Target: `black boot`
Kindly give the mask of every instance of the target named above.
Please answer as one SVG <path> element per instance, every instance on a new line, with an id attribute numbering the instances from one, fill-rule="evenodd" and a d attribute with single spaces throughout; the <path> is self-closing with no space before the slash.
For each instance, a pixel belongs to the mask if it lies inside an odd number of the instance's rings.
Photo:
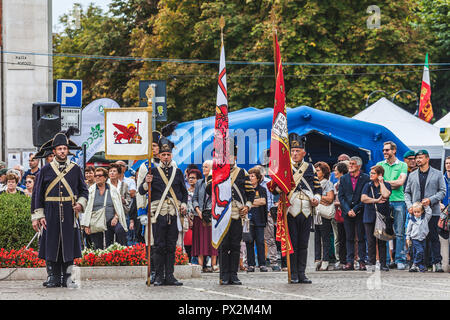
<path id="1" fill-rule="evenodd" d="M 163 262 L 164 257 L 159 253 L 154 252 L 156 253 L 152 254 L 153 258 L 155 275 L 153 284 L 156 286 L 160 286 L 164 285 L 164 260 Z"/>
<path id="2" fill-rule="evenodd" d="M 168 285 L 175 286 L 179 286 L 183 285 L 183 283 L 178 281 L 174 276 L 175 253 L 172 249 L 169 251 L 171 252 L 167 253 L 166 252 L 165 261 L 165 276 L 166 274 L 165 280 L 165 284 Z"/>
<path id="3" fill-rule="evenodd" d="M 290 283 L 297 284 L 299 283 L 298 268 L 297 253 L 295 252 L 292 254 L 290 254 L 290 265 L 291 275 L 291 279 Z"/>
<path id="4" fill-rule="evenodd" d="M 49 262 L 46 262 L 46 268 L 48 276 L 47 275 L 47 279 L 44 283 L 43 281 L 43 286 L 46 287 L 48 283 L 49 279 L 49 272 L 50 274 L 49 269 Z"/>
<path id="5" fill-rule="evenodd" d="M 238 279 L 237 274 L 239 268 L 240 258 L 240 250 L 232 250 L 230 256 L 230 284 L 235 285 L 242 285 L 242 282 Z"/>
<path id="6" fill-rule="evenodd" d="M 72 275 L 74 264 L 73 266 L 73 261 L 69 262 L 66 262 L 62 264 L 62 285 L 63 287 L 72 288 L 78 288 L 78 286 L 73 280 Z"/>
<path id="7" fill-rule="evenodd" d="M 47 267 L 48 277 L 47 279 L 46 288 L 52 288 L 61 287 L 61 266 L 59 262 L 46 261 Z"/>
<path id="8" fill-rule="evenodd" d="M 230 264 L 229 260 L 229 256 L 227 252 L 221 248 L 219 248 L 219 258 L 220 272 L 219 270 L 220 284 L 223 285 L 229 285 L 230 283 L 230 270 L 229 268 Z"/>
<path id="9" fill-rule="evenodd" d="M 307 278 L 305 274 L 307 261 L 307 248 L 303 248 L 298 250 L 298 268 L 299 282 L 302 283 L 307 284 L 311 284 L 312 282 L 311 280 Z"/>

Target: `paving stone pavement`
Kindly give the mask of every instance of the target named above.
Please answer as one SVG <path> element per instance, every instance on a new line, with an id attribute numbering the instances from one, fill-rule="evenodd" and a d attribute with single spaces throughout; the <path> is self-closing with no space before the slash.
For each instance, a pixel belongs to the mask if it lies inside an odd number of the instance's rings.
<path id="1" fill-rule="evenodd" d="M 0 281 L 0 300 L 154 300 L 265 300 L 269 301 L 275 298 L 283 300 L 334 300 L 338 299 L 351 300 L 405 300 L 414 299 L 421 300 L 450 299 L 450 273 L 410 273 L 406 271 L 392 270 L 388 272 L 345 271 L 309 272 L 308 275 L 314 284 L 287 284 L 287 272 L 248 273 L 240 272 L 239 277 L 244 284 L 240 286 L 223 286 L 218 284 L 218 273 L 204 273 L 201 278 L 184 279 L 182 287 L 146 287 L 145 279 L 115 280 L 82 280 L 78 289 L 57 288 L 53 289 L 43 288 L 41 280 L 21 281 Z"/>

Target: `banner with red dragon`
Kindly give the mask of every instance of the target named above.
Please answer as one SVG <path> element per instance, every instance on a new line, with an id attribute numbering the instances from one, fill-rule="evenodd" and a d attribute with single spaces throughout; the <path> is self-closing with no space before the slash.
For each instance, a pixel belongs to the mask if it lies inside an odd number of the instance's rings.
<path id="1" fill-rule="evenodd" d="M 151 121 L 151 115 L 146 108 L 125 108 L 121 109 L 105 109 L 105 155 L 106 159 L 148 159 L 150 151 L 148 147 L 149 143 L 149 121 Z"/>

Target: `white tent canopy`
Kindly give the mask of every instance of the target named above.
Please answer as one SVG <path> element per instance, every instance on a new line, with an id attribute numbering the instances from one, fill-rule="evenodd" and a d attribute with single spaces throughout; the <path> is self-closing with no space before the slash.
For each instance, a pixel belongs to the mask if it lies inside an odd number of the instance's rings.
<path id="1" fill-rule="evenodd" d="M 443 117 L 439 120 L 433 124 L 435 126 L 439 128 L 450 128 L 450 113 L 449 113 Z"/>
<path id="2" fill-rule="evenodd" d="M 440 132 L 439 128 L 420 119 L 383 97 L 352 118 L 381 125 L 388 129 L 398 137 L 406 146 L 415 151 L 422 149 L 428 150 L 431 159 L 442 159 L 444 150 L 444 144 L 439 134 Z M 402 160 L 402 155 L 396 155 Z"/>

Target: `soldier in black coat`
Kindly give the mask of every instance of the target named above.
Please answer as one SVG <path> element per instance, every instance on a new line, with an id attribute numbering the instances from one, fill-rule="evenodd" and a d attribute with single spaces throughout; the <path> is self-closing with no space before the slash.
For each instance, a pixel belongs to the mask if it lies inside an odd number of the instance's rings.
<path id="1" fill-rule="evenodd" d="M 87 204 L 88 192 L 83 173 L 79 166 L 68 160 L 69 149 L 79 148 L 62 133 L 57 133 L 54 138 L 46 143 L 46 149 L 52 149 L 55 156 L 54 160 L 42 168 L 35 184 L 34 204 L 33 202 L 34 212 L 32 216 L 33 226 L 35 230 L 43 227 L 43 233 L 40 240 L 39 258 L 46 260 L 48 276 L 46 287 L 50 288 L 64 286 L 74 286 L 71 275 L 74 259 L 81 257 L 81 246 L 79 226 L 77 220 L 78 214 L 84 210 Z"/>
<path id="2" fill-rule="evenodd" d="M 145 180 L 139 187 L 139 193 L 143 195 L 148 192 L 148 185 L 151 184 L 151 199 L 152 233 L 154 241 L 152 256 L 155 268 L 155 277 L 154 286 L 169 285 L 183 285 L 174 276 L 175 253 L 179 230 L 178 226 L 180 217 L 180 212 L 183 217 L 187 212 L 187 204 L 188 196 L 182 171 L 178 168 L 172 160 L 172 151 L 174 144 L 165 137 L 161 137 L 159 141 L 160 156 L 160 164 L 156 167 L 151 167 L 150 172 L 146 175 Z M 145 215 L 140 215 L 141 224 L 146 225 L 148 222 Z M 172 174 L 174 179 L 171 184 Z M 171 185 L 167 189 L 167 183 Z"/>
<path id="3" fill-rule="evenodd" d="M 294 253 L 290 255 L 291 273 L 291 283 L 313 283 L 305 275 L 308 245 L 313 218 L 314 208 L 318 205 L 321 198 L 322 189 L 313 165 L 303 160 L 306 154 L 305 147 L 306 138 L 295 133 L 291 133 L 289 136 L 292 167 L 296 187 L 288 196 L 291 205 L 288 209 L 287 218 L 289 233 Z M 279 194 L 275 190 L 274 194 Z"/>
<path id="4" fill-rule="evenodd" d="M 242 285 L 241 281 L 238 279 L 237 274 L 239 268 L 240 252 L 240 245 L 243 229 L 241 220 L 247 216 L 255 197 L 255 191 L 250 181 L 249 175 L 244 169 L 240 168 L 236 165 L 237 153 L 237 145 L 231 141 L 229 146 L 234 145 L 234 153 L 230 155 L 230 175 L 232 182 L 232 204 L 231 221 L 227 232 L 219 246 L 220 282 L 223 285 Z M 212 181 L 209 181 L 206 190 L 207 194 L 211 196 L 212 192 Z"/>

